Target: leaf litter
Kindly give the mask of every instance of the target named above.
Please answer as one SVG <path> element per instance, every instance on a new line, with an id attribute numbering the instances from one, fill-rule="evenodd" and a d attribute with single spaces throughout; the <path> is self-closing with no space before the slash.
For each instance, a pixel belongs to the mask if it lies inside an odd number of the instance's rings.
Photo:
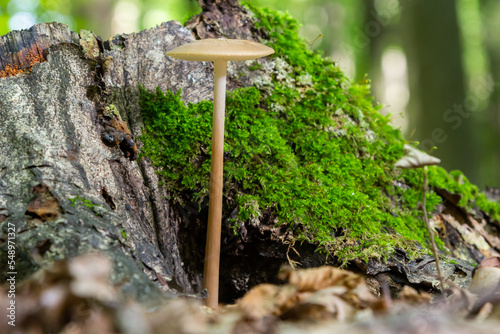
<path id="1" fill-rule="evenodd" d="M 200 299 L 188 298 L 165 299 L 164 305 L 149 307 L 128 299 L 119 291 L 119 286 L 111 284 L 112 260 L 100 254 L 93 253 L 64 261 L 60 261 L 18 285 L 16 293 L 16 327 L 11 326 L 5 321 L 0 322 L 0 333 L 184 333 L 188 334 L 205 333 L 329 333 L 349 330 L 349 334 L 378 332 L 389 333 L 498 333 L 500 322 L 500 260 L 496 258 L 486 259 L 479 265 L 469 289 L 452 288 L 448 290 L 446 298 L 436 297 L 410 286 L 405 286 L 397 296 L 391 296 L 386 283 L 381 278 L 379 295 L 375 294 L 363 276 L 350 271 L 328 266 L 304 269 L 297 269 L 287 266 L 280 270 L 278 278 L 288 283 L 279 285 L 261 284 L 254 287 L 233 305 L 224 305 L 214 310 L 205 307 Z M 0 289 L 0 307 L 5 314 L 10 301 L 6 287 Z"/>

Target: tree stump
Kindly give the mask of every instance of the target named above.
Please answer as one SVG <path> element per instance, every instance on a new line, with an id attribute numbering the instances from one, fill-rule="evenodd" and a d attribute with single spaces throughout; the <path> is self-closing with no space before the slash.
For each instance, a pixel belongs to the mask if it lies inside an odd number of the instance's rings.
<path id="1" fill-rule="evenodd" d="M 127 295 L 142 301 L 157 301 L 159 297 L 183 294 L 196 295 L 201 292 L 206 208 L 174 205 L 167 199 L 168 191 L 159 185 L 158 177 L 147 158 L 136 159 L 142 145 L 137 139 L 143 126 L 139 104 L 139 84 L 151 91 L 156 89 L 177 91 L 181 89 L 183 101 L 195 103 L 212 98 L 213 84 L 211 63 L 189 62 L 189 67 L 166 56 L 165 52 L 197 38 L 224 37 L 258 40 L 267 36 L 253 25 L 251 14 L 235 1 L 199 1 L 204 11 L 187 22 L 186 28 L 174 20 L 138 33 L 118 35 L 105 42 L 89 31 L 71 32 L 64 24 L 40 23 L 25 31 L 14 31 L 0 38 L 0 70 L 16 68 L 24 73 L 0 79 L 0 278 L 3 283 L 7 277 L 8 227 L 15 226 L 16 269 L 19 280 L 26 279 L 40 268 L 60 260 L 95 251 L 104 253 L 113 260 L 114 268 L 112 279 Z M 221 286 L 222 300 L 227 302 L 242 295 L 249 287 L 265 281 L 273 282 L 280 265 L 288 262 L 290 246 L 284 237 L 285 232 L 268 221 L 250 231 L 246 240 L 236 240 L 229 234 L 222 237 L 229 240 L 223 248 L 223 263 L 232 263 L 223 267 Z M 446 224 L 454 248 L 468 253 L 472 261 L 497 254 L 500 249 L 500 239 L 487 233 L 483 227 L 495 225 L 483 215 L 464 212 L 444 189 L 441 194 L 448 206 L 435 215 Z M 387 263 L 355 261 L 351 267 L 373 277 L 382 275 L 390 276 L 394 285 L 410 284 L 431 286 L 434 278 L 423 272 L 434 264 L 426 259 L 408 259 L 403 251 L 398 251 Z M 257 84 L 270 76 L 268 68 L 250 71 L 242 63 L 230 63 L 228 85 L 229 90 Z M 444 264 L 445 276 L 464 287 L 470 280 L 472 267 L 464 261 Z M 336 264 L 334 258 L 326 261 L 313 244 L 295 245 L 304 266 Z M 477 243 L 468 243 L 460 229 L 463 224 L 476 227 Z M 245 243 L 245 255 L 229 250 Z M 41 57 L 32 63 L 33 55 Z"/>

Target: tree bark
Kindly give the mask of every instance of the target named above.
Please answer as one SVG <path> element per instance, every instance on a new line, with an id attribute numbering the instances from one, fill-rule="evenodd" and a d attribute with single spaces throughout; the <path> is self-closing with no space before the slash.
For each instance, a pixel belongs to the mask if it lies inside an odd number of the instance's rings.
<path id="1" fill-rule="evenodd" d="M 123 135 L 135 137 L 140 133 L 141 125 L 138 103 L 138 83 L 151 90 L 159 86 L 162 90 L 191 86 L 184 94 L 185 99 L 194 102 L 210 98 L 210 71 L 201 64 L 193 64 L 194 70 L 189 77 L 173 75 L 183 71 L 181 62 L 173 64 L 164 54 L 167 49 L 193 40 L 191 32 L 172 21 L 154 29 L 131 35 L 118 36 L 104 44 L 88 32 L 72 33 L 63 25 L 42 23 L 27 31 L 10 33 L 3 38 L 0 44 L 3 50 L 12 50 L 5 58 L 22 65 L 22 60 L 18 54 L 36 44 L 47 53 L 46 61 L 33 66 L 30 73 L 2 79 L 0 83 L 1 110 L 0 117 L 1 170 L 0 195 L 1 220 L 16 226 L 18 251 L 17 265 L 21 278 L 29 275 L 40 265 L 93 250 L 101 250 L 108 254 L 120 269 L 115 271 L 114 281 L 123 284 L 123 289 L 137 298 L 153 298 L 158 295 L 152 281 L 156 281 L 168 291 L 168 282 L 188 293 L 194 292 L 183 271 L 175 236 L 180 220 L 163 198 L 165 194 L 159 188 L 155 173 L 145 160 L 136 161 L 132 147 L 124 147 L 124 140 L 117 145 L 106 146 L 102 138 L 110 134 L 118 136 L 117 129 L 103 121 L 103 107 L 114 104 L 126 125 Z M 138 295 L 141 291 L 150 291 L 148 296 Z M 153 43 L 156 39 L 166 43 Z M 2 256 L 2 268 L 6 259 Z"/>
<path id="2" fill-rule="evenodd" d="M 443 161 L 442 166 L 450 170 L 459 169 L 473 182 L 477 182 L 478 158 L 475 149 L 478 136 L 471 121 L 475 117 L 468 109 L 466 98 L 462 65 L 462 54 L 455 2 L 442 0 L 436 1 L 402 1 L 405 50 L 408 58 L 411 94 L 409 106 L 410 112 L 410 132 L 415 130 L 415 135 L 410 139 L 420 141 L 422 150 L 429 151 L 434 145 L 439 149 L 433 153 Z"/>
<path id="3" fill-rule="evenodd" d="M 173 20 L 154 28 L 134 34 L 118 35 L 105 42 L 89 31 L 71 32 L 65 24 L 41 23 L 26 31 L 14 31 L 0 39 L 2 69 L 11 66 L 23 69 L 26 73 L 0 80 L 0 222 L 5 226 L 15 225 L 19 279 L 27 278 L 38 269 L 58 260 L 97 250 L 107 253 L 114 261 L 115 269 L 113 280 L 128 294 L 139 299 L 157 299 L 159 286 L 164 291 L 192 294 L 201 292 L 203 258 L 190 255 L 195 247 L 203 255 L 203 243 L 182 239 L 186 237 L 193 239 L 194 232 L 189 230 L 200 215 L 197 208 L 173 207 L 166 199 L 167 191 L 159 186 L 157 176 L 147 159 L 136 160 L 137 149 L 135 139 L 141 133 L 142 123 L 139 106 L 139 84 L 151 91 L 156 89 L 177 91 L 182 88 L 182 96 L 185 101 L 194 103 L 213 98 L 213 67 L 211 63 L 174 61 L 165 55 L 166 51 L 194 40 L 194 33 Z M 232 19 L 220 25 L 223 29 L 234 29 L 233 37 L 249 37 L 251 20 L 235 29 L 236 19 L 243 16 L 242 8 L 235 2 L 223 3 L 205 16 L 221 18 L 231 15 Z M 228 89 L 233 89 L 258 79 L 255 74 L 245 81 L 233 79 L 232 73 L 249 72 L 242 64 L 233 63 L 229 67 Z M 0 234 L 1 280 L 7 278 L 7 229 Z M 39 47 L 46 60 L 30 68 L 26 53 Z M 110 104 L 114 106 L 120 114 L 110 120 L 105 115 Z M 216 9 L 220 7 L 232 11 L 223 14 Z"/>

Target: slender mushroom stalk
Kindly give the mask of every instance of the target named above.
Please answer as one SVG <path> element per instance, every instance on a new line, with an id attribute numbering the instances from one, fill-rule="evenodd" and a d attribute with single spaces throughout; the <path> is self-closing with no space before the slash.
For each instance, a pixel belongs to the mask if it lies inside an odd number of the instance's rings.
<path id="1" fill-rule="evenodd" d="M 214 91 L 211 169 L 209 200 L 209 214 L 208 221 L 203 283 L 209 294 L 206 302 L 209 307 L 214 308 L 218 307 L 219 273 L 221 232 L 223 188 L 223 162 L 226 78 L 228 61 L 239 60 L 249 60 L 259 58 L 274 53 L 274 50 L 260 43 L 242 40 L 214 39 L 204 39 L 183 45 L 168 52 L 167 55 L 181 60 L 202 61 L 214 61 Z"/>
<path id="2" fill-rule="evenodd" d="M 203 279 L 203 286 L 210 292 L 207 301 L 207 307 L 216 308 L 218 304 L 219 274 L 220 260 L 221 228 L 222 215 L 223 183 L 223 168 L 224 134 L 225 112 L 225 97 L 226 83 L 227 61 L 222 60 L 218 61 L 214 61 L 214 94 L 213 115 L 212 138 L 211 173 L 209 196 L 209 210 L 205 256 L 205 261 Z"/>
<path id="3" fill-rule="evenodd" d="M 444 281 L 440 266 L 439 258 L 432 230 L 428 219 L 426 207 L 427 170 L 427 166 L 439 164 L 441 161 L 437 158 L 420 151 L 409 145 L 404 144 L 405 155 L 401 159 L 396 162 L 395 167 L 409 169 L 422 168 L 423 172 L 423 185 L 422 210 L 423 216 L 430 238 L 430 239 L 439 279 L 441 284 L 441 290 L 444 294 Z"/>

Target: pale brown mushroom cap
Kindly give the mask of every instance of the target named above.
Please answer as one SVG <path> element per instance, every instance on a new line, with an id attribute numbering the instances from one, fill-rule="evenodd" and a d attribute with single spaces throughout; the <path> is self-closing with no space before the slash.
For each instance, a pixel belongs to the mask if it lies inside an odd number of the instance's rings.
<path id="1" fill-rule="evenodd" d="M 177 59 L 195 61 L 216 61 L 220 60 L 231 61 L 238 61 L 255 59 L 269 55 L 275 52 L 273 49 L 260 43 L 245 40 L 227 39 L 202 39 L 186 44 L 180 46 L 166 53 L 167 55 Z"/>
<path id="2" fill-rule="evenodd" d="M 427 166 L 439 164 L 441 160 L 435 157 L 429 155 L 405 143 L 404 148 L 404 156 L 395 163 L 395 167 L 407 169 L 412 169 Z"/>

